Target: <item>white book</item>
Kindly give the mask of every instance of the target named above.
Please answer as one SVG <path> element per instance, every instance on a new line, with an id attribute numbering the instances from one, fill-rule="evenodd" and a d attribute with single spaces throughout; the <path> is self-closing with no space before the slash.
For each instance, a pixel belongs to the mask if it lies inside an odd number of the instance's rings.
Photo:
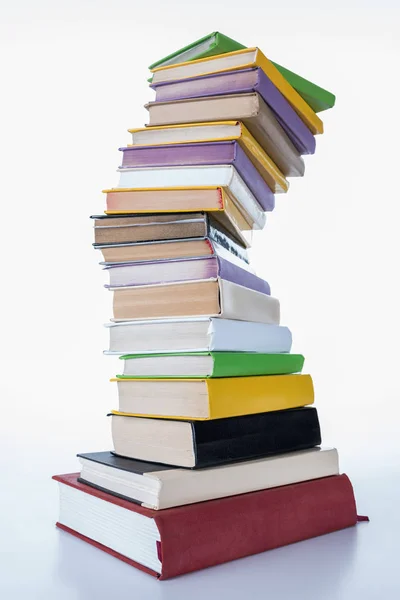
<path id="1" fill-rule="evenodd" d="M 288 327 L 268 324 L 209 317 L 201 318 L 175 319 L 160 319 L 119 322 L 113 322 L 106 324 L 110 338 L 109 349 L 104 354 L 147 354 L 156 353 L 222 351 L 230 352 L 279 353 L 290 352 L 292 344 L 292 335 Z"/>
<path id="2" fill-rule="evenodd" d="M 250 217 L 252 225 L 258 229 L 262 229 L 266 221 L 266 216 L 255 197 L 232 165 L 215 165 L 209 166 L 162 167 L 156 168 L 127 168 L 119 169 L 120 177 L 117 188 L 153 188 L 176 187 L 219 186 L 227 187 L 236 201 L 239 209 L 244 215 Z"/>
<path id="3" fill-rule="evenodd" d="M 78 455 L 82 467 L 80 478 L 83 482 L 111 493 L 138 502 L 145 507 L 158 510 L 267 489 L 339 474 L 338 454 L 335 448 L 316 448 L 210 468 L 194 470 L 162 466 L 156 463 L 148 463 L 116 456 L 109 452 L 102 452 Z"/>

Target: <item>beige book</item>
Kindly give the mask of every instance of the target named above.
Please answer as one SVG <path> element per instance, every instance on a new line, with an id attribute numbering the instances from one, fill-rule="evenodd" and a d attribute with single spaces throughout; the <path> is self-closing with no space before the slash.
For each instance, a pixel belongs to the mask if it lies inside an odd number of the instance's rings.
<path id="1" fill-rule="evenodd" d="M 279 324 L 280 318 L 280 302 L 275 298 L 219 278 L 214 280 L 157 285 L 138 286 L 114 289 L 113 309 L 114 313 L 114 320 L 118 321 L 175 317 L 204 316 L 219 316 L 225 319 L 229 319 L 274 324 Z"/>

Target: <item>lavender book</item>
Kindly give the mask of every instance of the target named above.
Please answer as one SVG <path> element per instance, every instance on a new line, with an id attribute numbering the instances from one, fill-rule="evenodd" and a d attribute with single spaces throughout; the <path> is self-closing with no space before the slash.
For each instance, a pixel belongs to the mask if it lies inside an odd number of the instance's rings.
<path id="1" fill-rule="evenodd" d="M 132 287 L 137 286 L 163 284 L 190 281 L 207 280 L 219 278 L 259 292 L 270 296 L 270 288 L 269 284 L 248 270 L 220 257 L 213 256 L 181 260 L 162 260 L 143 263 L 122 263 L 105 268 L 110 274 L 110 283 L 106 288 Z"/>
<path id="2" fill-rule="evenodd" d="M 121 168 L 142 168 L 157 167 L 180 166 L 233 165 L 255 197 L 264 211 L 270 211 L 274 209 L 275 202 L 273 193 L 261 175 L 236 140 L 217 142 L 174 144 L 148 147 L 133 147 L 119 148 L 124 153 Z"/>
<path id="3" fill-rule="evenodd" d="M 316 145 L 315 139 L 311 132 L 303 122 L 280 92 L 260 68 L 254 68 L 222 73 L 165 83 L 150 85 L 156 92 L 156 102 L 171 101 L 193 98 L 253 92 L 258 92 L 263 99 L 273 112 L 277 120 L 288 136 L 297 150 L 302 154 L 314 154 Z"/>

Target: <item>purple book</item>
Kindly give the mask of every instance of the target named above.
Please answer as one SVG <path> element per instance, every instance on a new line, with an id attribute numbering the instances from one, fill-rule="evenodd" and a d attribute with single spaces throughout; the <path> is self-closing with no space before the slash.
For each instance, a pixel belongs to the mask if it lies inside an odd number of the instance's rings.
<path id="1" fill-rule="evenodd" d="M 240 93 L 258 92 L 274 113 L 276 118 L 301 155 L 314 153 L 316 144 L 314 136 L 280 92 L 260 68 L 254 68 L 209 75 L 194 78 L 165 83 L 150 85 L 156 92 L 156 101 L 171 101 L 192 98 Z"/>
<path id="2" fill-rule="evenodd" d="M 270 287 L 268 283 L 247 270 L 229 261 L 217 256 L 209 256 L 182 260 L 162 260 L 143 263 L 138 262 L 120 263 L 106 268 L 110 276 L 110 283 L 104 287 L 110 288 L 129 287 L 173 283 L 185 281 L 194 281 L 220 278 L 270 296 Z"/>
<path id="3" fill-rule="evenodd" d="M 123 159 L 121 168 L 135 168 L 177 166 L 212 165 L 225 165 L 229 164 L 234 166 L 264 211 L 272 211 L 275 205 L 274 194 L 256 168 L 236 141 L 225 141 L 221 142 L 192 143 L 142 147 L 138 146 L 119 149 L 123 152 Z"/>

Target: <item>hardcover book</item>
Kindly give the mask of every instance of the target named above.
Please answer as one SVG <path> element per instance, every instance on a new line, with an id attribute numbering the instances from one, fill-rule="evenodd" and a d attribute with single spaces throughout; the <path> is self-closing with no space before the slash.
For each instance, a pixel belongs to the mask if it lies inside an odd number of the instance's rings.
<path id="1" fill-rule="evenodd" d="M 276 411 L 212 420 L 197 421 L 145 418 L 112 414 L 112 433 L 115 452 L 124 457 L 190 468 L 202 468 L 311 448 L 322 443 L 317 411 L 312 407 Z"/>
<path id="2" fill-rule="evenodd" d="M 309 405 L 314 402 L 314 393 L 311 375 L 292 374 L 290 375 L 276 375 L 241 377 L 231 377 L 200 379 L 112 379 L 117 382 L 119 399 L 119 410 L 112 414 L 139 416 L 168 419 L 197 420 L 219 419 L 289 409 Z"/>
<path id="3" fill-rule="evenodd" d="M 239 70 L 246 68 L 260 67 L 291 105 L 313 134 L 323 133 L 323 123 L 313 110 L 296 91 L 274 65 L 258 48 L 252 47 L 218 56 L 167 66 L 152 69 L 153 73 L 153 84 L 191 78 L 214 73 Z"/>
<path id="4" fill-rule="evenodd" d="M 208 256 L 203 258 L 195 257 L 191 259 L 179 260 L 161 260 L 142 263 L 125 263 L 104 267 L 110 278 L 110 284 L 106 284 L 106 288 L 116 288 L 149 285 L 155 285 L 187 281 L 194 281 L 215 280 L 219 277 L 222 279 L 262 293 L 270 295 L 270 287 L 268 283 L 248 270 L 231 261 L 218 256 Z"/>
<path id="5" fill-rule="evenodd" d="M 153 63 L 149 66 L 149 70 L 159 67 L 170 65 L 182 62 L 226 53 L 245 48 L 246 47 L 220 32 L 216 31 L 209 34 Z"/>
<path id="6" fill-rule="evenodd" d="M 134 502 L 151 509 L 158 510 L 256 491 L 339 474 L 338 455 L 336 449 L 316 447 L 312 449 L 203 469 L 193 470 L 174 467 L 117 456 L 111 452 L 97 452 L 78 455 L 81 466 L 79 481 L 116 496 Z"/>
<path id="7" fill-rule="evenodd" d="M 177 145 L 179 144 L 148 147 L 141 147 L 133 146 L 121 149 L 123 153 L 123 159 L 121 168 L 150 168 L 180 166 L 232 165 L 257 200 L 264 211 L 270 211 L 274 209 L 275 202 L 273 192 L 241 147 L 236 141 L 228 141 L 224 142 L 197 143 Z"/>
<path id="8" fill-rule="evenodd" d="M 116 215 L 95 215 L 90 218 L 94 220 L 94 231 L 95 241 L 93 245 L 96 248 L 101 248 L 105 257 L 104 250 L 107 246 L 117 246 L 127 244 L 145 244 L 170 241 L 183 243 L 188 240 L 203 240 L 208 239 L 248 262 L 246 249 L 249 245 L 240 232 L 227 215 L 225 220 L 229 223 L 229 230 L 222 225 L 219 221 L 207 213 L 161 213 L 137 215 L 128 214 Z"/>
<path id="9" fill-rule="evenodd" d="M 244 377 L 262 375 L 281 375 L 301 372 L 304 362 L 304 355 L 284 353 L 278 354 L 268 354 L 237 352 L 189 352 L 187 353 L 150 354 L 128 354 L 120 357 L 124 362 L 124 371 L 122 375 L 117 375 L 117 378 L 189 378 Z"/>
<path id="10" fill-rule="evenodd" d="M 213 186 L 188 187 L 157 188 L 144 189 L 130 188 L 126 189 L 116 188 L 104 190 L 106 194 L 107 216 L 119 216 L 122 220 L 132 215 L 136 218 L 142 214 L 146 216 L 150 213 L 184 213 L 182 217 L 186 218 L 194 212 L 211 212 L 214 219 L 225 229 L 246 247 L 250 246 L 242 232 L 252 230 L 252 226 L 244 217 L 232 197 L 228 188 Z M 175 226 L 174 237 L 179 236 L 180 229 Z M 120 222 L 121 226 L 126 224 L 125 220 Z M 186 228 L 182 228 L 183 233 Z"/>
<path id="11" fill-rule="evenodd" d="M 289 187 L 289 183 L 282 173 L 241 121 L 234 121 L 220 121 L 204 123 L 174 124 L 163 126 L 150 126 L 142 128 L 128 130 L 132 135 L 132 143 L 130 147 L 145 146 L 158 146 L 178 144 L 188 144 L 219 141 L 231 141 L 236 140 L 263 178 L 271 190 L 275 193 L 285 193 Z"/>
<path id="12" fill-rule="evenodd" d="M 237 207 L 242 214 L 243 218 L 256 229 L 262 229 L 265 224 L 266 218 L 262 208 L 263 198 L 256 198 L 236 170 L 232 165 L 204 165 L 195 166 L 144 168 L 129 168 L 119 169 L 120 176 L 117 188 L 128 189 L 158 189 L 178 187 L 186 187 L 213 186 L 224 187 L 228 189 Z M 265 198 L 265 204 L 270 201 L 271 192 L 268 187 L 269 200 Z"/>
<path id="13" fill-rule="evenodd" d="M 300 154 L 313 154 L 315 150 L 315 138 L 284 97 L 260 68 L 256 68 L 216 74 L 152 86 L 156 93 L 156 102 L 171 101 L 209 96 L 227 95 L 241 93 L 257 92 L 273 112 L 276 118 Z"/>
<path id="14" fill-rule="evenodd" d="M 160 579 L 166 579 L 328 533 L 353 526 L 357 523 L 357 512 L 352 485 L 346 475 L 338 475 L 290 485 L 157 511 L 151 510 L 78 482 L 78 473 L 53 477 L 60 485 L 60 514 L 57 526 L 86 542 L 139 569 Z"/>
<path id="15" fill-rule="evenodd" d="M 273 297 L 226 280 L 219 278 L 217 280 L 171 283 L 156 285 L 119 288 L 113 288 L 113 311 L 114 319 L 118 321 L 181 317 L 213 316 L 230 319 L 272 324 L 278 325 L 280 317 L 280 307 L 278 299 Z"/>
<path id="16" fill-rule="evenodd" d="M 201 352 L 205 351 L 224 352 L 281 353 L 290 353 L 292 342 L 292 336 L 289 327 L 244 321 L 204 317 L 202 318 L 172 319 L 158 319 L 139 321 L 113 322 L 106 325 L 109 332 L 110 340 L 108 354 L 130 354 L 184 352 Z"/>

